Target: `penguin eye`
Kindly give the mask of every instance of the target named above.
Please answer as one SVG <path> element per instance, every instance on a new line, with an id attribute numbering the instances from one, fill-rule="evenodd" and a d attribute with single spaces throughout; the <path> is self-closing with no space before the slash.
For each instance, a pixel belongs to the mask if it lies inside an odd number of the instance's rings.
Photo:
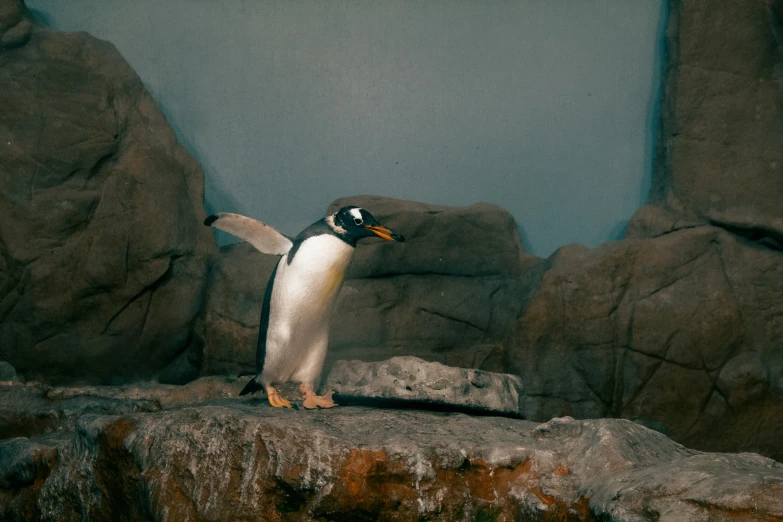
<path id="1" fill-rule="evenodd" d="M 356 225 L 361 225 L 363 224 L 363 220 L 360 218 L 356 218 L 356 216 L 353 220 Z"/>

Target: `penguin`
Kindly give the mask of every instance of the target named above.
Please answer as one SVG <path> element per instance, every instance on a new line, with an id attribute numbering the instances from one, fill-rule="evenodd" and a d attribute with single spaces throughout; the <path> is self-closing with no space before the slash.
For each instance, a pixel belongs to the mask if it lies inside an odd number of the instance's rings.
<path id="1" fill-rule="evenodd" d="M 330 408 L 335 406 L 330 393 L 319 397 L 313 389 L 321 374 L 327 351 L 330 316 L 343 283 L 344 275 L 352 260 L 358 240 L 368 237 L 379 237 L 388 241 L 404 242 L 405 238 L 379 223 L 367 210 L 354 206 L 345 206 L 336 212 L 310 225 L 292 240 L 268 225 L 254 219 L 231 213 L 220 213 L 207 217 L 204 224 L 230 233 L 248 242 L 263 253 L 281 256 L 270 277 L 262 305 L 256 359 L 257 373 L 239 394 L 243 395 L 265 389 L 269 403 L 274 407 L 291 408 L 291 403 L 280 395 L 273 385 L 291 381 L 299 383 L 305 409 Z"/>

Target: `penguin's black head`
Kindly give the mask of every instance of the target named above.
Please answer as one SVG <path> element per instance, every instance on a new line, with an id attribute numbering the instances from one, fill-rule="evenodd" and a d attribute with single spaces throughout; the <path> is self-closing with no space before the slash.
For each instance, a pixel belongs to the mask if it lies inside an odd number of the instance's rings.
<path id="1" fill-rule="evenodd" d="M 369 212 L 361 208 L 354 206 L 345 206 L 333 215 L 334 224 L 338 233 L 343 234 L 355 240 L 365 237 L 370 237 L 377 236 L 390 241 L 404 242 L 405 238 L 379 223 Z"/>

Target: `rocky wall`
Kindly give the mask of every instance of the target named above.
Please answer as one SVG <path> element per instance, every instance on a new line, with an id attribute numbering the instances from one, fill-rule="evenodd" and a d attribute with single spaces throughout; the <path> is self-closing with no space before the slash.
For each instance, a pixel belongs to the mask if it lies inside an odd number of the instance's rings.
<path id="1" fill-rule="evenodd" d="M 9 360 L 25 377 L 58 382 L 118 382 L 152 377 L 187 346 L 195 318 L 201 306 L 208 259 L 215 249 L 214 240 L 203 226 L 203 174 L 197 163 L 177 142 L 173 131 L 137 76 L 112 45 L 84 33 L 60 33 L 34 23 L 21 1 L 1 0 L 0 5 L 0 360 Z"/>

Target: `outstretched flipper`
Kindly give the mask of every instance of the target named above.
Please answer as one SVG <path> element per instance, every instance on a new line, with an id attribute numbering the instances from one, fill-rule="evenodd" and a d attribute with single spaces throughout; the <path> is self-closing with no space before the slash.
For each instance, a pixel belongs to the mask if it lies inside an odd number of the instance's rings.
<path id="1" fill-rule="evenodd" d="M 261 252 L 266 254 L 281 255 L 288 253 L 292 246 L 292 241 L 272 227 L 252 218 L 231 213 L 219 213 L 207 217 L 203 224 L 222 230 L 245 240 Z"/>

